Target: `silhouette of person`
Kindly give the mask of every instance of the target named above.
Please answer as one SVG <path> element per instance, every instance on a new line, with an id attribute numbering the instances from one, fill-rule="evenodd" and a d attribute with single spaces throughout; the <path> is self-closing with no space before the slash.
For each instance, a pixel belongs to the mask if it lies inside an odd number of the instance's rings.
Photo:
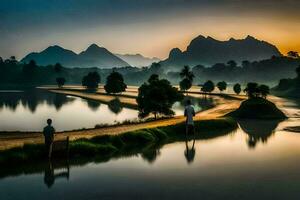
<path id="1" fill-rule="evenodd" d="M 52 125 L 52 121 L 53 120 L 49 119 L 47 121 L 47 125 L 45 128 L 44 126 L 43 133 L 45 141 L 45 145 L 48 155 L 49 159 L 51 157 L 51 153 L 52 143 L 53 143 L 55 130 Z"/>
<path id="2" fill-rule="evenodd" d="M 54 170 L 51 162 L 50 161 L 45 169 L 44 174 L 44 183 L 48 186 L 46 187 L 51 188 L 54 183 L 55 179 L 54 174 Z"/>
<path id="3" fill-rule="evenodd" d="M 186 103 L 188 105 L 185 108 L 184 115 L 186 118 L 186 134 L 193 134 L 195 133 L 194 128 L 194 124 L 193 117 L 195 116 L 195 112 L 194 108 L 191 104 L 191 100 L 189 98 Z"/>
<path id="4" fill-rule="evenodd" d="M 63 168 L 66 170 L 59 173 L 55 174 L 55 168 L 52 163 L 50 159 L 49 161 L 46 167 L 45 166 L 44 175 L 44 183 L 48 186 L 46 187 L 51 188 L 55 182 L 56 179 L 61 178 L 67 178 L 65 179 L 69 180 L 70 174 L 70 169 L 68 161 L 67 162 L 67 163 L 63 165 Z"/>

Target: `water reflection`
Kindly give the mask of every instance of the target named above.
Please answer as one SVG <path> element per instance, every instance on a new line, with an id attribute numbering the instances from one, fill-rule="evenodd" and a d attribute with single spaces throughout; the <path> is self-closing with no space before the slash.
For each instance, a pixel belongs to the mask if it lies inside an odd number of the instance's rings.
<path id="1" fill-rule="evenodd" d="M 50 188 L 54 185 L 56 179 L 63 178 L 69 180 L 70 174 L 70 170 L 69 163 L 67 160 L 61 163 L 62 162 L 52 162 L 50 159 L 49 162 L 45 165 L 44 176 L 44 182 L 47 187 Z M 55 170 L 64 170 L 57 173 L 55 173 Z"/>
<path id="2" fill-rule="evenodd" d="M 121 103 L 119 99 L 120 98 L 116 98 L 112 100 L 108 103 L 108 107 L 110 110 L 111 111 L 116 114 L 119 114 L 122 110 L 123 108 Z"/>
<path id="3" fill-rule="evenodd" d="M 191 136 L 186 136 L 185 144 L 186 148 L 185 147 L 184 155 L 188 164 L 191 164 L 194 160 L 196 154 L 195 143 L 195 135 Z M 189 144 L 190 143 L 192 144 Z"/>
<path id="4" fill-rule="evenodd" d="M 29 109 L 31 113 L 35 113 L 36 110 L 39 105 L 45 103 L 49 106 L 54 106 L 58 112 L 62 107 L 62 106 L 69 103 L 74 101 L 74 98 L 68 97 L 66 95 L 60 94 L 55 94 L 47 92 L 40 90 L 32 90 L 30 91 L 13 93 L 11 92 L 0 92 L 0 109 L 7 108 L 12 111 L 15 112 L 20 103 L 24 106 L 24 107 Z"/>
<path id="5" fill-rule="evenodd" d="M 151 164 L 155 162 L 155 161 L 161 153 L 160 152 L 160 148 L 156 147 L 152 147 L 148 149 L 141 154 L 141 156 L 143 159 L 144 160 Z"/>
<path id="6" fill-rule="evenodd" d="M 93 111 L 97 111 L 101 104 L 101 103 L 97 101 L 89 100 L 90 101 L 86 101 L 89 108 Z"/>
<path id="7" fill-rule="evenodd" d="M 248 136 L 247 143 L 249 148 L 251 148 L 251 149 L 255 148 L 258 142 L 267 143 L 268 139 L 274 134 L 276 129 L 278 125 L 281 121 L 279 120 L 238 120 L 238 123 L 240 127 Z"/>
<path id="8" fill-rule="evenodd" d="M 119 101 L 117 100 L 112 101 L 109 105 L 101 105 L 101 103 L 97 101 L 93 101 L 61 94 L 52 93 L 42 90 L 37 89 L 33 90 L 20 92 L 0 92 L 0 131 L 40 131 L 43 127 L 44 121 L 49 118 L 54 119 L 54 125 L 57 131 L 72 130 L 86 128 L 93 128 L 97 124 L 111 124 L 120 123 L 126 120 L 134 120 L 138 118 L 138 111 L 130 108 L 122 108 Z"/>

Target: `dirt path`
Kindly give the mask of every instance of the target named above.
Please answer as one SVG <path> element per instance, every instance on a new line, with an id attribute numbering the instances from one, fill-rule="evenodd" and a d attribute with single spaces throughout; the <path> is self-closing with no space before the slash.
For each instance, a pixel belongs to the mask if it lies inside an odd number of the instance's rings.
<path id="1" fill-rule="evenodd" d="M 170 125 L 180 123 L 185 121 L 184 116 L 180 116 L 172 118 L 137 124 L 124 125 L 92 129 L 75 131 L 63 132 L 56 134 L 56 139 L 61 139 L 69 136 L 71 140 L 82 138 L 90 138 L 95 136 L 104 135 L 113 135 L 145 128 L 151 128 Z M 7 133 L 0 133 L 0 150 L 7 149 L 24 145 L 26 143 L 43 143 L 43 138 L 41 133 L 34 133 L 12 132 Z M 240 102 L 239 100 L 230 100 L 222 99 L 224 100 L 219 100 L 219 104 L 215 107 L 211 109 L 198 113 L 195 118 L 196 120 L 211 119 L 221 117 L 225 114 L 235 109 L 239 106 Z M 84 98 L 88 98 L 91 96 L 87 96 Z"/>

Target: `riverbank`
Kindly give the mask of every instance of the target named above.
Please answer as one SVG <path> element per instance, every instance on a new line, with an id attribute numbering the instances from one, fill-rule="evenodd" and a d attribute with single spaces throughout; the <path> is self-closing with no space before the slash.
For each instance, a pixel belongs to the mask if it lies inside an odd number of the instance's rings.
<path id="1" fill-rule="evenodd" d="M 86 129 L 70 131 L 60 132 L 56 134 L 55 139 L 59 140 L 69 136 L 71 141 L 76 140 L 82 138 L 88 139 L 96 136 L 105 135 L 114 135 L 121 134 L 125 132 L 133 131 L 146 128 L 153 128 L 157 127 L 173 125 L 184 122 L 184 116 L 176 116 L 176 117 L 165 119 L 163 119 L 135 124 L 127 124 L 115 126 L 100 127 L 91 129 Z M 10 149 L 16 147 L 21 147 L 25 144 L 39 144 L 43 143 L 43 135 L 39 132 L 2 132 L 0 135 L 0 150 Z M 214 108 L 197 113 L 195 120 L 215 119 L 216 118 L 221 117 L 227 113 L 233 111 L 239 106 L 240 102 L 244 97 L 238 97 L 227 95 L 227 98 L 219 97 L 217 103 Z M 76 95 L 78 92 L 84 98 L 91 99 L 89 98 L 93 97 L 98 100 L 104 97 L 96 94 L 90 95 L 84 92 L 76 91 Z M 73 91 L 62 91 L 68 95 L 72 95 Z M 192 94 L 196 98 L 202 96 L 202 94 Z M 134 88 L 130 88 L 130 92 L 136 91 L 138 90 Z"/>
<path id="2" fill-rule="evenodd" d="M 95 157 L 102 159 L 109 157 L 109 158 L 124 155 L 133 154 L 131 152 L 140 153 L 151 147 L 160 147 L 166 144 L 180 141 L 184 141 L 187 139 L 185 133 L 185 123 L 180 123 L 178 124 L 154 128 L 142 129 L 136 131 L 132 131 L 117 135 L 108 135 L 96 136 L 89 139 L 78 139 L 70 142 L 70 153 L 69 158 L 90 157 L 94 158 Z M 23 146 L 1 151 L 0 154 L 0 164 L 25 163 L 30 162 L 33 160 L 43 160 L 45 157 L 44 145 L 40 144 L 27 144 Z M 197 121 L 195 124 L 195 128 L 196 132 L 193 139 L 198 140 L 198 139 L 203 140 L 221 136 L 230 132 L 237 128 L 237 124 L 232 118 L 221 118 L 217 119 Z"/>

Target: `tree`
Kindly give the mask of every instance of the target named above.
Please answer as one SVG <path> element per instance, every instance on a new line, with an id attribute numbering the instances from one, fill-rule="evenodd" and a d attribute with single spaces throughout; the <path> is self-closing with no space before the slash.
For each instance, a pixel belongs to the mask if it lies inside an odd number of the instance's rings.
<path id="1" fill-rule="evenodd" d="M 239 95 L 241 91 L 241 85 L 237 83 L 237 84 L 234 85 L 233 89 L 236 94 Z"/>
<path id="2" fill-rule="evenodd" d="M 57 73 L 61 72 L 63 67 L 62 66 L 60 63 L 56 63 L 54 67 L 55 72 L 57 72 Z"/>
<path id="3" fill-rule="evenodd" d="M 287 53 L 288 57 L 295 58 L 299 58 L 299 56 L 298 52 L 294 51 L 290 51 Z"/>
<path id="4" fill-rule="evenodd" d="M 220 81 L 222 82 L 218 82 L 217 85 L 217 86 L 220 91 L 221 92 L 225 90 L 226 90 L 227 86 L 227 83 L 224 81 Z"/>
<path id="5" fill-rule="evenodd" d="M 246 93 L 249 99 L 250 98 L 257 97 L 258 95 L 258 84 L 253 82 L 250 82 L 250 84 L 249 82 L 244 90 L 245 93 L 246 91 Z"/>
<path id="6" fill-rule="evenodd" d="M 29 63 L 24 65 L 22 71 L 26 77 L 24 78 L 30 78 L 34 76 L 36 71 L 38 67 L 36 64 L 37 63 L 33 60 L 29 60 L 31 61 Z"/>
<path id="7" fill-rule="evenodd" d="M 57 77 L 59 78 L 56 78 L 56 80 L 58 87 L 63 87 L 66 81 L 65 78 L 61 77 Z"/>
<path id="8" fill-rule="evenodd" d="M 300 65 L 296 68 L 297 77 L 299 80 L 300 76 Z"/>
<path id="9" fill-rule="evenodd" d="M 269 86 L 265 85 L 260 85 L 258 88 L 258 93 L 262 96 L 260 97 L 266 98 L 269 93 L 270 93 L 270 89 Z"/>
<path id="10" fill-rule="evenodd" d="M 99 72 L 92 72 L 88 73 L 88 75 L 84 76 L 82 80 L 82 86 L 84 86 L 88 89 L 94 89 L 98 88 L 98 84 L 99 84 L 101 79 L 99 74 L 97 73 Z"/>
<path id="11" fill-rule="evenodd" d="M 107 77 L 106 84 L 104 87 L 105 90 L 108 94 L 113 93 L 117 93 L 124 92 L 126 90 L 127 86 L 124 82 L 123 75 L 117 72 L 114 71 Z"/>
<path id="12" fill-rule="evenodd" d="M 179 93 L 177 88 L 173 87 L 168 80 L 164 79 L 159 79 L 158 75 L 151 75 L 147 82 L 141 85 L 138 91 L 139 91 L 137 99 L 139 113 L 139 117 L 143 118 L 147 116 L 152 113 L 156 119 L 158 114 L 170 116 L 175 115 L 171 108 L 174 103 L 183 99 L 183 94 Z"/>
<path id="13" fill-rule="evenodd" d="M 0 57 L 0 64 L 3 64 L 4 62 L 2 57 Z"/>
<path id="14" fill-rule="evenodd" d="M 184 91 L 185 91 L 191 88 L 192 87 L 192 83 L 194 78 L 194 74 L 193 73 L 190 69 L 189 66 L 184 66 L 184 67 L 181 71 L 179 75 L 180 75 L 180 76 L 183 80 L 181 81 L 179 85 L 180 85 L 180 89 Z"/>
<path id="15" fill-rule="evenodd" d="M 247 68 L 250 67 L 251 63 L 247 60 L 243 60 L 245 61 L 242 61 L 242 66 L 243 68 Z"/>
<path id="16" fill-rule="evenodd" d="M 201 90 L 203 92 L 207 93 L 208 91 L 208 93 L 212 92 L 215 88 L 215 86 L 213 82 L 209 80 L 210 81 L 205 82 L 202 87 Z"/>
<path id="17" fill-rule="evenodd" d="M 237 67 L 237 63 L 233 60 L 231 60 L 227 62 L 227 65 L 231 67 L 232 68 L 233 68 Z"/>

